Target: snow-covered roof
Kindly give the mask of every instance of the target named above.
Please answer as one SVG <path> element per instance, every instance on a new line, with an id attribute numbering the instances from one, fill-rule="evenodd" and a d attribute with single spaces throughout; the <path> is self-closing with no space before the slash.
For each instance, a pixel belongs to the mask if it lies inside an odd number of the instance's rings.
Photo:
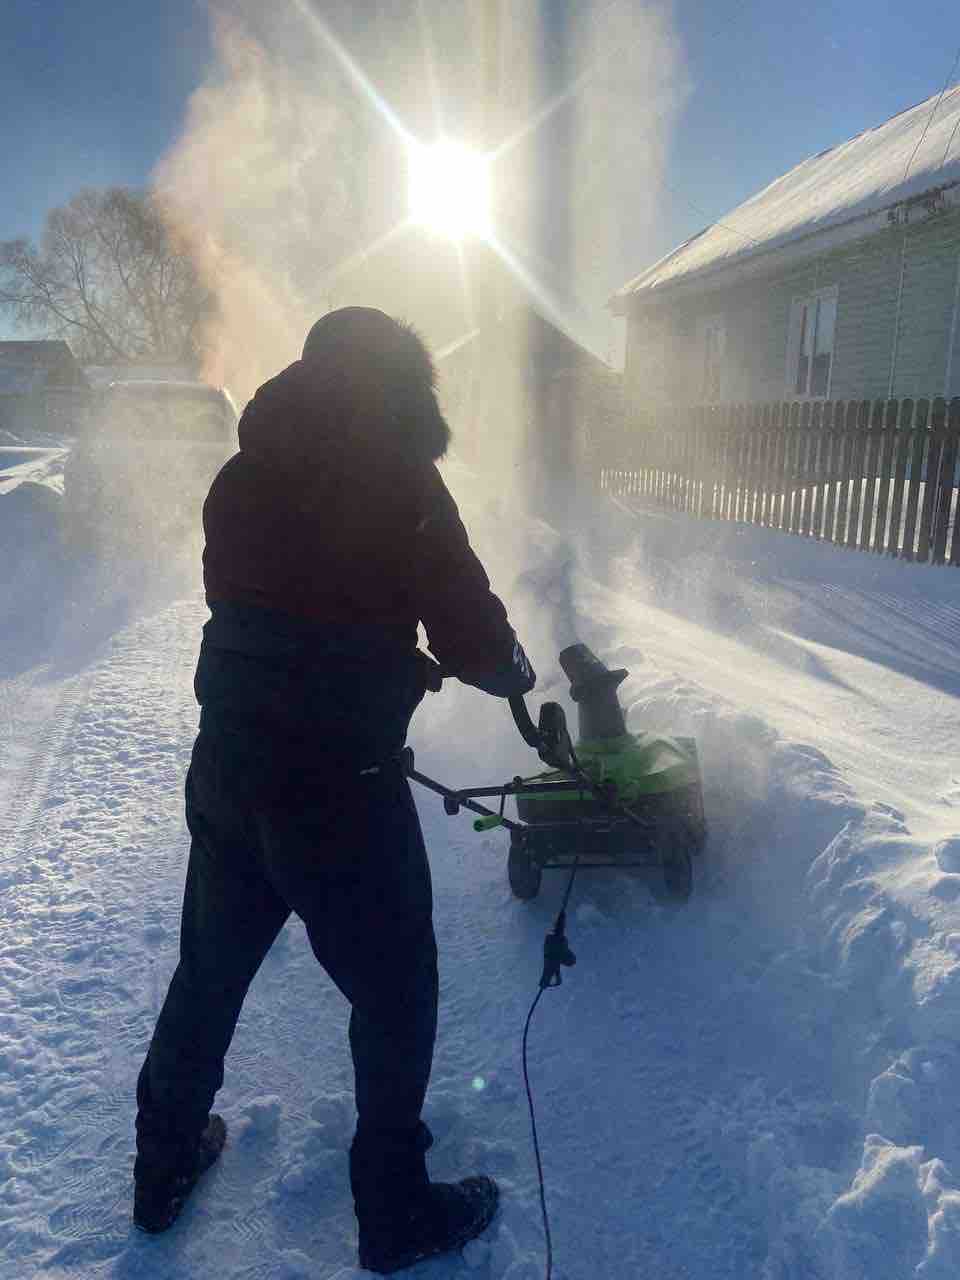
<path id="1" fill-rule="evenodd" d="M 48 387 L 57 388 L 86 387 L 86 380 L 67 343 L 61 340 L 0 340 L 0 394 L 24 395 Z"/>
<path id="2" fill-rule="evenodd" d="M 160 361 L 155 363 L 141 362 L 126 362 L 103 365 L 88 364 L 84 366 L 84 372 L 91 385 L 97 390 L 117 381 L 142 380 L 171 381 L 192 381 L 196 375 L 186 364 Z"/>
<path id="3" fill-rule="evenodd" d="M 628 283 L 610 300 L 613 311 L 623 312 L 627 298 L 653 295 L 664 289 L 727 269 L 768 267 L 771 255 L 804 256 L 861 237 L 886 225 L 889 209 L 939 191 L 942 204 L 960 204 L 960 86 L 955 86 L 937 103 L 938 94 L 841 144 L 809 158 L 707 228 L 686 241 Z"/>
<path id="4" fill-rule="evenodd" d="M 115 380 L 107 385 L 110 392 L 154 394 L 162 396 L 195 395 L 199 394 L 213 398 L 219 398 L 220 390 L 200 380 L 143 378 L 124 378 Z"/>

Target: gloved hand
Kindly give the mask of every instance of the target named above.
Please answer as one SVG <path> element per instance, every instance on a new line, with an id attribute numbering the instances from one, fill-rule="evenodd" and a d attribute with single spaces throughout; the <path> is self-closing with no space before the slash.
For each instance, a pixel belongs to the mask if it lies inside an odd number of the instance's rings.
<path id="1" fill-rule="evenodd" d="M 415 655 L 419 665 L 420 673 L 425 690 L 436 693 L 441 690 L 444 677 L 443 669 L 432 659 L 428 655 L 417 649 Z"/>
<path id="2" fill-rule="evenodd" d="M 493 696 L 501 697 L 522 696 L 530 692 L 536 684 L 536 674 L 520 642 L 514 634 L 511 658 L 497 667 L 483 671 L 460 671 L 456 673 L 459 679 Z"/>

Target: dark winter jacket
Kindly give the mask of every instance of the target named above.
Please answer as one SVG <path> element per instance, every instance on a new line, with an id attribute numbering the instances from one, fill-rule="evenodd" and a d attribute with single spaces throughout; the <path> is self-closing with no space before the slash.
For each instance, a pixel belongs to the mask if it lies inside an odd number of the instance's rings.
<path id="1" fill-rule="evenodd" d="M 205 722 L 243 736 L 252 724 L 290 744 L 291 758 L 316 754 L 321 741 L 340 758 L 370 763 L 402 746 L 410 715 L 425 691 L 425 662 L 417 650 L 417 625 L 423 622 L 432 654 L 447 673 L 502 697 L 531 689 L 535 678 L 461 523 L 456 506 L 434 464 L 448 437 L 433 394 L 430 360 L 416 336 L 403 331 L 413 343 L 397 366 L 388 355 L 373 366 L 331 356 L 299 360 L 261 387 L 243 414 L 239 429 L 240 450 L 217 475 L 204 506 L 204 581 L 212 620 L 206 625 L 196 684 Z M 421 376 L 411 378 L 411 364 L 422 358 Z"/>

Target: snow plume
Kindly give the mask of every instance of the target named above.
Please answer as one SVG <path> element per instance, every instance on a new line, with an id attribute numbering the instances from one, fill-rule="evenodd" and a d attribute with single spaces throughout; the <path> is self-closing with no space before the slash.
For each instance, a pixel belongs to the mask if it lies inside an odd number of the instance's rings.
<path id="1" fill-rule="evenodd" d="M 594 629 L 576 591 L 577 571 L 587 569 L 592 554 L 577 534 L 591 519 L 592 464 L 586 442 L 602 433 L 611 408 L 613 379 L 604 364 L 618 364 L 617 339 L 603 305 L 634 264 L 651 256 L 661 212 L 662 173 L 673 119 L 688 90 L 679 49 L 666 9 L 618 3 L 570 6 L 563 23 L 564 6 L 544 7 L 523 35 L 531 55 L 505 91 L 500 124 L 508 143 L 503 149 L 503 186 L 511 193 L 512 241 L 507 248 L 529 267 L 526 296 L 540 316 L 590 353 L 579 358 L 531 324 L 528 346 L 516 343 L 507 365 L 514 377 L 499 380 L 511 393 L 506 421 L 512 430 L 511 475 L 522 502 L 561 536 L 561 543 L 523 579 L 534 615 L 551 626 L 548 644 L 553 652 Z M 522 300 L 515 274 L 501 276 L 499 307 Z"/>
<path id="2" fill-rule="evenodd" d="M 379 9 L 375 17 L 344 0 L 320 6 L 301 0 L 265 7 L 252 0 L 236 0 L 227 12 L 211 9 L 215 60 L 190 102 L 183 133 L 155 174 L 219 301 L 219 319 L 210 335 L 209 377 L 226 382 L 241 400 L 297 355 L 310 324 L 331 307 L 354 304 L 377 306 L 414 323 L 438 350 L 473 328 L 457 245 L 413 228 L 407 217 L 407 145 L 415 139 L 430 140 L 439 131 L 431 99 L 453 96 L 445 118 L 449 129 L 477 142 L 480 134 L 468 108 L 481 97 L 467 7 L 407 2 Z M 450 85 L 437 84 L 442 72 Z"/>
<path id="3" fill-rule="evenodd" d="M 676 45 L 663 12 L 624 4 L 492 6 L 475 1 L 405 0 L 369 15 L 344 2 L 318 6 L 299 0 L 263 7 L 254 0 L 236 0 L 228 9 L 211 8 L 215 60 L 189 102 L 184 131 L 154 175 L 220 301 L 220 320 L 210 338 L 210 377 L 223 378 L 242 396 L 296 353 L 307 325 L 331 305 L 365 302 L 407 315 L 443 351 L 474 331 L 494 329 L 503 310 L 526 302 L 604 355 L 612 349 L 604 301 L 626 272 L 647 256 L 646 240 L 658 216 L 657 193 L 670 116 L 684 93 Z M 446 136 L 491 156 L 495 232 L 491 243 L 454 243 L 406 223 L 407 145 Z"/>
<path id="4" fill-rule="evenodd" d="M 570 194 L 572 231 L 572 286 L 589 306 L 602 307 L 638 263 L 652 257 L 662 231 L 662 179 L 675 118 L 690 91 L 679 43 L 672 29 L 668 10 L 619 2 L 603 6 L 580 6 L 572 40 L 574 66 L 583 67 L 582 88 L 574 101 L 571 134 L 573 143 Z M 615 351 L 608 344 L 601 353 L 616 364 Z"/>
<path id="5" fill-rule="evenodd" d="M 215 330 L 208 335 L 208 379 L 229 385 L 243 401 L 263 381 L 297 356 L 309 323 L 330 306 L 323 271 L 343 246 L 349 213 L 343 168 L 332 160 L 348 144 L 351 122 L 333 94 L 320 92 L 299 64 L 289 65 L 242 23 L 241 16 L 212 13 L 216 59 L 205 83 L 191 97 L 184 135 L 161 163 L 156 178 L 219 301 Z"/>

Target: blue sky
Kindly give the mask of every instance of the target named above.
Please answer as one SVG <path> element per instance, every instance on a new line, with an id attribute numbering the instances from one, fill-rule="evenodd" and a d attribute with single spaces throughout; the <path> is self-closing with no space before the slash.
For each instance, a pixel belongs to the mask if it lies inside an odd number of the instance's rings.
<path id="1" fill-rule="evenodd" d="M 685 60 L 690 93 L 676 124 L 657 248 L 661 253 L 731 208 L 804 157 L 844 139 L 939 90 L 960 46 L 960 14 L 953 0 L 914 0 L 908 5 L 865 0 L 808 0 L 802 5 L 781 0 L 675 0 L 674 25 Z M 192 0 L 101 0 L 76 5 L 75 0 L 5 0 L 0 49 L 0 114 L 7 151 L 0 194 L 0 239 L 38 232 L 45 211 L 84 185 L 142 182 L 180 127 L 188 95 L 203 73 L 210 51 L 204 5 Z M 624 280 L 646 265 L 651 250 L 636 258 L 624 249 Z"/>
<path id="2" fill-rule="evenodd" d="M 142 183 L 160 153 L 178 131 L 187 97 L 202 73 L 209 54 L 206 15 L 192 0 L 4 0 L 0 34 L 0 109 L 6 153 L 0 196 L 0 239 L 36 232 L 48 207 L 62 202 L 83 185 Z"/>
<path id="3" fill-rule="evenodd" d="M 879 0 L 806 0 L 802 5 L 776 0 L 679 0 L 674 11 L 692 82 L 692 93 L 677 126 L 668 179 L 676 191 L 667 195 L 666 241 L 675 242 L 716 218 L 804 158 L 848 138 L 939 91 L 950 71 L 960 45 L 960 10 L 952 0 L 911 0 L 907 3 Z M 706 218 L 689 206 L 691 201 L 704 211 Z"/>

